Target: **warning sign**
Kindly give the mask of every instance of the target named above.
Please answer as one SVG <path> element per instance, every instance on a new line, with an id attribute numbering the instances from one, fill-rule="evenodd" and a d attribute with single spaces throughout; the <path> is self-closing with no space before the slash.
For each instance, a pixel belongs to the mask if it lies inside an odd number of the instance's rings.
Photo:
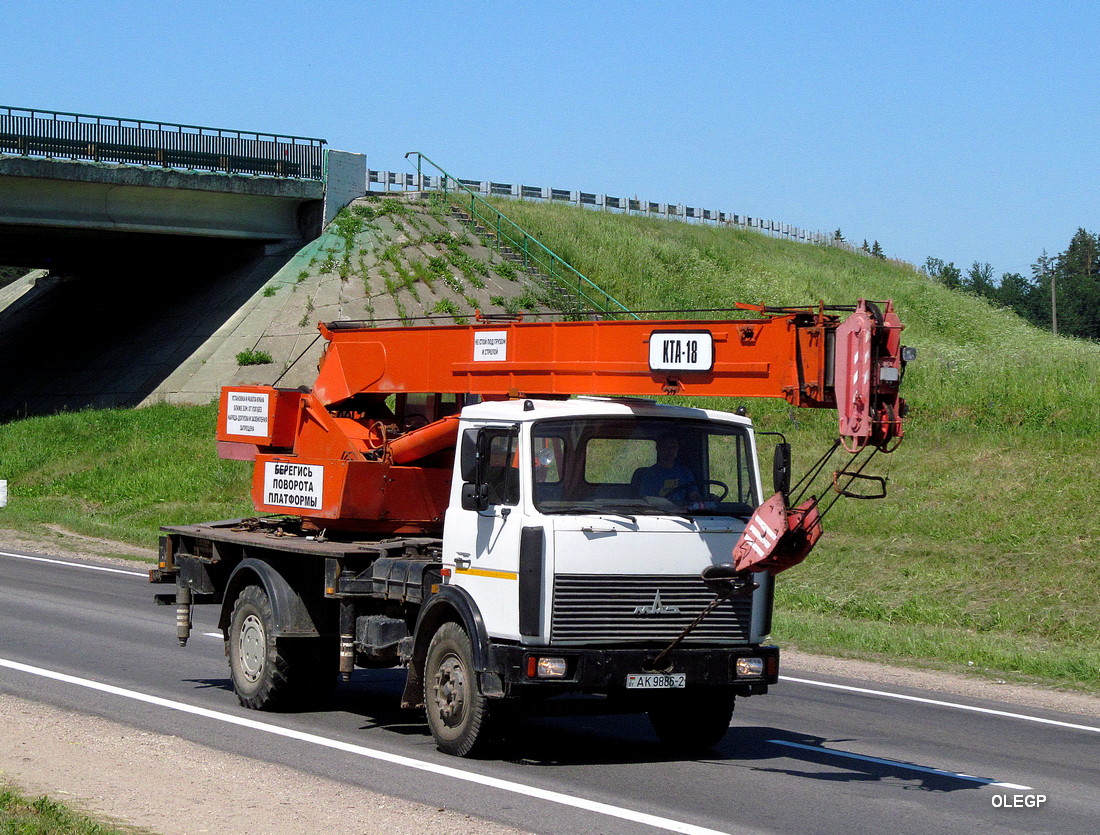
<path id="1" fill-rule="evenodd" d="M 507 361 L 507 331 L 483 331 L 474 333 L 474 361 Z"/>
<path id="2" fill-rule="evenodd" d="M 257 437 L 267 437 L 269 433 L 269 394 L 237 391 L 228 391 L 227 396 L 225 422 L 225 433 L 230 434 Z"/>
<path id="3" fill-rule="evenodd" d="M 320 510 L 323 506 L 323 493 L 324 467 L 320 465 L 308 465 L 285 462 L 275 462 L 267 461 L 264 467 L 264 504 L 303 510 Z"/>

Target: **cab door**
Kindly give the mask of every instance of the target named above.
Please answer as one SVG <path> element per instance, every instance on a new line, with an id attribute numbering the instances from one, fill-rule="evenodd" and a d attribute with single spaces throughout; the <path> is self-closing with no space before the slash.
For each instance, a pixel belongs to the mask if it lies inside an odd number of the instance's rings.
<path id="1" fill-rule="evenodd" d="M 453 564 L 454 584 L 467 590 L 478 606 L 490 636 L 519 639 L 518 608 L 519 548 L 523 523 L 520 505 L 519 429 L 515 426 L 484 427 L 480 431 L 477 482 L 484 485 L 487 496 L 487 506 L 484 510 L 464 511 L 453 508 L 448 511 L 444 553 L 445 562 Z"/>

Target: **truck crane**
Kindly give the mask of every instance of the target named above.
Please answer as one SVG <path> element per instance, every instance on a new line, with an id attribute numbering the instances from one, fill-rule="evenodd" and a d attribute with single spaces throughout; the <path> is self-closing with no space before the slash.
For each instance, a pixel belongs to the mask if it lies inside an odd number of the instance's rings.
<path id="1" fill-rule="evenodd" d="M 694 396 L 782 398 L 793 406 L 838 410 L 838 447 L 865 461 L 833 472 L 835 492 L 845 494 L 875 451 L 891 451 L 902 439 L 905 407 L 898 390 L 912 351 L 900 344 L 901 324 L 890 302 L 861 301 L 849 308 L 738 306 L 755 314 L 748 318 L 545 322 L 481 317 L 474 324 L 376 328 L 352 321 L 318 325 L 327 345 L 311 390 L 235 385 L 221 391 L 217 437 L 221 457 L 253 462 L 252 498 L 259 517 L 162 528 L 159 562 L 150 581 L 177 585 L 159 601 L 176 607 L 178 643 L 187 644 L 194 604 L 217 604 L 234 691 L 248 709 L 277 710 L 317 704 L 357 668 L 406 667 L 402 708 L 423 709 L 439 749 L 463 757 L 485 749 L 516 708 L 535 709 L 565 694 L 591 697 L 600 710 L 646 712 L 660 740 L 686 750 L 705 750 L 727 733 L 736 697 L 763 694 L 778 680 L 779 648 L 768 644 L 775 575 L 803 560 L 822 534 L 820 496 L 791 494 L 789 445 L 776 443 L 773 496 L 764 495 L 752 422 L 745 415 L 668 402 Z"/>

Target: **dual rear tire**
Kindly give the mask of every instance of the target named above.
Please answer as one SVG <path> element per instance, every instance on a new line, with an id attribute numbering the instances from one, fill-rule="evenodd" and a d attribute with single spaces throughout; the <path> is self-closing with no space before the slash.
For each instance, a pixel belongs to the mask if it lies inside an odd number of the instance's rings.
<path id="1" fill-rule="evenodd" d="M 258 710 L 304 710 L 320 705 L 330 696 L 336 683 L 336 646 L 325 639 L 276 639 L 274 614 L 269 597 L 260 585 L 245 586 L 234 604 L 228 632 L 229 664 L 234 691 L 243 707 Z M 480 692 L 470 638 L 460 624 L 449 622 L 440 625 L 429 643 L 424 666 L 424 700 L 429 728 L 441 752 L 462 757 L 483 753 L 492 743 L 499 706 Z M 735 694 L 722 688 L 663 694 L 654 698 L 646 712 L 660 741 L 681 753 L 701 754 L 719 743 L 728 731 L 734 708 Z"/>

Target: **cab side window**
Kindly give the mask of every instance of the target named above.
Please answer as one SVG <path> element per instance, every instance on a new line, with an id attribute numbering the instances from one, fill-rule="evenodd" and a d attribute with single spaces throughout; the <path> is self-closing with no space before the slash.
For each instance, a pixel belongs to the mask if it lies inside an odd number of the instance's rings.
<path id="1" fill-rule="evenodd" d="M 481 477 L 488 489 L 489 503 L 493 505 L 517 505 L 519 500 L 518 431 L 513 429 L 484 429 L 488 439 L 489 456 L 483 463 L 484 469 Z"/>

